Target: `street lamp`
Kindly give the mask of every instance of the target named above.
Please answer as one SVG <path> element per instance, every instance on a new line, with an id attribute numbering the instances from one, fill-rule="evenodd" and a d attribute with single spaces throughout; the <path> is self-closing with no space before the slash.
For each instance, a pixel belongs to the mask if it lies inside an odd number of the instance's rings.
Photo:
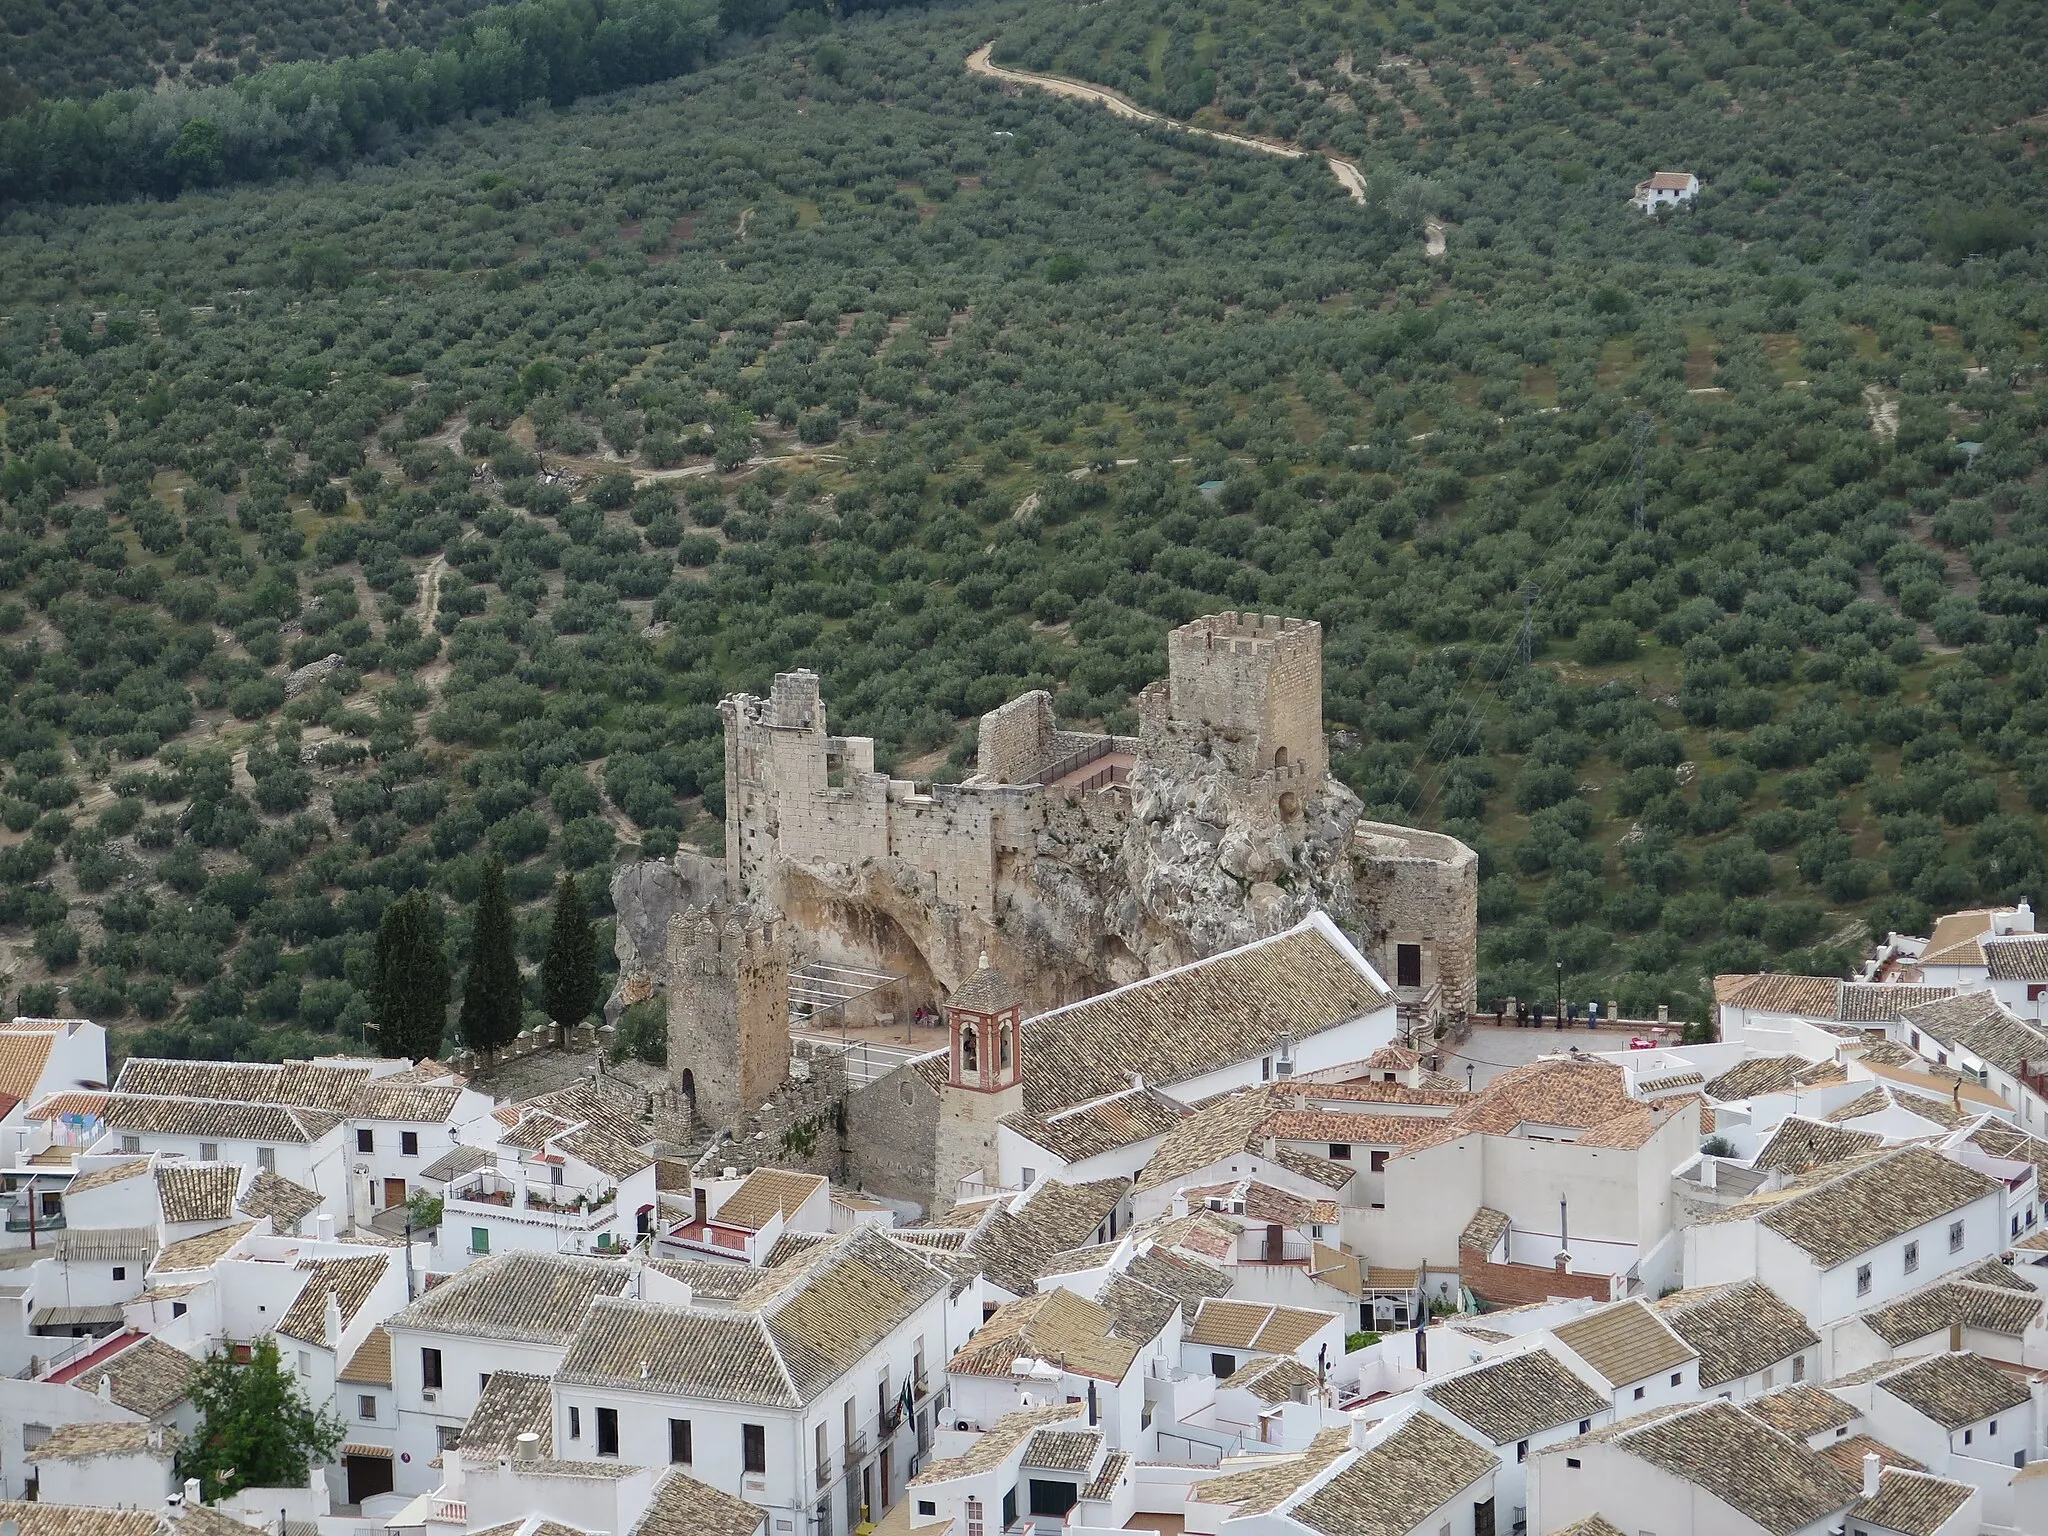
<path id="1" fill-rule="evenodd" d="M 1564 1015 L 1562 1000 L 1562 988 L 1563 966 L 1561 959 L 1556 962 L 1557 989 L 1556 994 L 1556 1010 L 1554 1016 L 1561 1026 Z"/>
<path id="2" fill-rule="evenodd" d="M 1473 1063 L 1468 1062 L 1467 1066 L 1468 1084 L 1468 1093 L 1473 1091 L 1473 1085 L 1475 1066 Z"/>

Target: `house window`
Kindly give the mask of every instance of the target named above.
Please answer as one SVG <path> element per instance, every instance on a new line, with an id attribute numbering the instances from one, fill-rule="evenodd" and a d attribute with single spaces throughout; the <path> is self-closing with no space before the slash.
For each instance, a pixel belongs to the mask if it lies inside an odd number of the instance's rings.
<path id="1" fill-rule="evenodd" d="M 376 1411 L 377 1403 L 375 1395 L 359 1395 L 358 1402 L 358 1417 L 362 1420 L 368 1422 L 374 1422 L 377 1416 Z"/>
<path id="2" fill-rule="evenodd" d="M 766 1474 L 765 1427 L 757 1424 L 742 1424 L 743 1472 L 750 1474 Z"/>
<path id="3" fill-rule="evenodd" d="M 421 1349 L 422 1383 L 425 1388 L 438 1389 L 443 1385 L 442 1352 L 437 1348 L 425 1347 Z"/>
<path id="4" fill-rule="evenodd" d="M 488 1388 L 491 1378 L 491 1373 L 487 1372 L 479 1373 L 479 1394 Z"/>
<path id="5" fill-rule="evenodd" d="M 1579 1458 L 1568 1457 L 1566 1460 L 1566 1465 L 1568 1469 L 1577 1469 L 1581 1467 L 1581 1462 Z"/>
<path id="6" fill-rule="evenodd" d="M 126 1271 L 125 1266 L 114 1266 L 112 1269 L 112 1279 L 116 1281 L 125 1281 Z"/>
<path id="7" fill-rule="evenodd" d="M 1217 1352 L 1211 1355 L 1211 1374 L 1219 1380 L 1228 1378 L 1235 1373 L 1236 1367 L 1234 1354 Z"/>
<path id="8" fill-rule="evenodd" d="M 1029 1188 L 1035 1184 L 1037 1175 L 1035 1169 L 1031 1167 L 1024 1167 L 1020 1171 L 1022 1187 Z"/>
<path id="9" fill-rule="evenodd" d="M 918 1500 L 917 1505 L 917 1513 L 921 1516 L 936 1516 L 936 1502 L 929 1500 Z"/>
<path id="10" fill-rule="evenodd" d="M 472 1227 L 470 1251 L 476 1254 L 486 1254 L 490 1253 L 489 1230 L 484 1227 Z"/>
<path id="11" fill-rule="evenodd" d="M 1961 1251 L 1964 1244 L 1964 1222 L 1959 1220 L 1951 1223 L 1949 1229 L 1949 1249 L 1952 1253 Z"/>
<path id="12" fill-rule="evenodd" d="M 1328 1157 L 1333 1160 L 1348 1161 L 1352 1159 L 1352 1146 L 1348 1143 L 1329 1143 Z"/>
<path id="13" fill-rule="evenodd" d="M 1796 1383 L 1804 1381 L 1806 1377 L 1806 1357 L 1802 1354 L 1793 1358 L 1791 1369 L 1791 1380 Z"/>
<path id="14" fill-rule="evenodd" d="M 175 1300 L 172 1304 L 172 1315 L 174 1320 L 187 1315 L 188 1307 L 186 1303 Z"/>
<path id="15" fill-rule="evenodd" d="M 1396 944 L 1396 986 L 1403 988 L 1419 988 L 1422 984 L 1422 952 L 1420 944 Z"/>
<path id="16" fill-rule="evenodd" d="M 310 1377 L 311 1371 L 310 1352 L 301 1349 L 297 1354 L 297 1362 L 298 1374 L 303 1377 Z"/>
<path id="17" fill-rule="evenodd" d="M 258 1147 L 257 1152 L 257 1162 L 260 1170 L 267 1172 L 275 1172 L 275 1149 L 268 1147 Z"/>
<path id="18" fill-rule="evenodd" d="M 1645 1397 L 1646 1389 L 1641 1386 L 1636 1386 L 1633 1391 L 1633 1400 L 1641 1400 Z"/>
<path id="19" fill-rule="evenodd" d="M 1271 1057 L 1262 1058 L 1262 1080 L 1271 1080 L 1273 1061 Z"/>
<path id="20" fill-rule="evenodd" d="M 403 1156 L 414 1157 L 419 1156 L 419 1136 L 417 1131 L 402 1131 L 401 1136 L 401 1152 Z"/>
<path id="21" fill-rule="evenodd" d="M 689 1464 L 693 1461 L 692 1430 L 691 1421 L 684 1419 L 669 1419 L 669 1451 L 671 1463 Z"/>
<path id="22" fill-rule="evenodd" d="M 966 1516 L 967 1536 L 985 1536 L 984 1510 L 981 1501 L 969 1498 L 966 1504 Z"/>
<path id="23" fill-rule="evenodd" d="M 1375 1150 L 1369 1154 L 1369 1168 L 1371 1172 L 1380 1173 L 1385 1171 L 1390 1153 L 1384 1150 Z"/>
<path id="24" fill-rule="evenodd" d="M 1581 1419 L 1579 1423 L 1578 1433 L 1582 1435 L 1590 1432 L 1590 1419 Z"/>
<path id="25" fill-rule="evenodd" d="M 200 1147 L 200 1160 L 208 1162 L 214 1162 L 219 1161 L 219 1146 L 217 1142 L 201 1142 Z"/>
<path id="26" fill-rule="evenodd" d="M 1529 1444 L 1528 1440 L 1521 1440 L 1516 1447 L 1516 1458 L 1518 1463 L 1526 1461 L 1528 1452 Z"/>
<path id="27" fill-rule="evenodd" d="M 1973 1430 L 1965 1429 L 1963 1436 L 1963 1441 L 1965 1445 L 1973 1444 Z"/>
<path id="28" fill-rule="evenodd" d="M 1989 1436 L 1995 1436 L 1997 1432 L 1998 1422 L 1995 1418 L 1989 1421 L 1987 1432 Z"/>
<path id="29" fill-rule="evenodd" d="M 1871 1265 L 1865 1264 L 1858 1267 L 1856 1271 L 1856 1292 L 1858 1296 L 1868 1295 L 1871 1289 L 1872 1277 Z"/>
<path id="30" fill-rule="evenodd" d="M 1919 1264 L 1919 1253 L 1917 1241 L 1907 1243 L 1904 1248 L 1904 1273 L 1909 1274 L 1916 1272 Z"/>
<path id="31" fill-rule="evenodd" d="M 142 1152 L 140 1136 L 130 1134 L 123 1134 L 120 1139 L 120 1150 L 127 1154 L 134 1154 Z"/>
<path id="32" fill-rule="evenodd" d="M 827 1470 L 830 1464 L 828 1426 L 822 1421 L 815 1426 L 814 1435 L 814 1460 L 821 1479 L 828 1477 Z"/>
<path id="33" fill-rule="evenodd" d="M 372 1128 L 358 1128 L 356 1132 L 356 1149 L 358 1153 L 369 1154 L 374 1153 L 374 1133 Z"/>
<path id="34" fill-rule="evenodd" d="M 616 1457 L 619 1453 L 618 1430 L 618 1413 L 615 1408 L 599 1406 L 596 1411 L 596 1449 L 599 1456 Z"/>
<path id="35" fill-rule="evenodd" d="M 568 1409 L 568 1435 L 571 1440 L 577 1440 L 581 1438 L 581 1423 L 580 1408 L 572 1404 Z"/>

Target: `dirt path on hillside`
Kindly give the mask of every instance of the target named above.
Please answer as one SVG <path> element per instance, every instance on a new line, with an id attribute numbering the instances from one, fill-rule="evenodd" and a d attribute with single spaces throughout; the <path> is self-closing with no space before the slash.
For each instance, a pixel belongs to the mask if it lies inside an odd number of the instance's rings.
<path id="1" fill-rule="evenodd" d="M 1282 158 L 1301 159 L 1313 153 L 1295 144 L 1191 126 L 1146 109 L 1119 93 L 1071 79 L 1009 69 L 992 63 L 992 41 L 978 49 L 965 60 L 968 71 L 1008 83 L 1032 86 L 1054 94 L 1103 106 L 1118 116 L 1208 138 Z M 1354 202 L 1365 203 L 1366 180 L 1356 164 L 1338 157 L 1323 155 L 1331 171 Z"/>
<path id="2" fill-rule="evenodd" d="M 442 576 L 447 567 L 446 554 L 437 554 L 425 569 L 422 576 L 422 589 L 420 627 L 423 633 L 432 632 L 438 613 Z"/>

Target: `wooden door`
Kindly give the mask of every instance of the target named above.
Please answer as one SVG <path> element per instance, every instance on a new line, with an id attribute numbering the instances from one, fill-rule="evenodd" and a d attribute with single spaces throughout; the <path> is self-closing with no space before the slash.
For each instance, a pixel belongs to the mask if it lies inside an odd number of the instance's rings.
<path id="1" fill-rule="evenodd" d="M 407 1182 L 402 1178 L 385 1178 L 384 1183 L 384 1204 L 387 1208 L 405 1205 L 407 1198 Z"/>

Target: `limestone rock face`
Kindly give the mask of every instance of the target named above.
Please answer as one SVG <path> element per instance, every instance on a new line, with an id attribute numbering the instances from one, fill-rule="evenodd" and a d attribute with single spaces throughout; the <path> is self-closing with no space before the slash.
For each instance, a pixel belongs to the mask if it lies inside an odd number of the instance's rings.
<path id="1" fill-rule="evenodd" d="M 669 919 L 713 900 L 725 890 L 724 862 L 691 850 L 679 850 L 672 860 L 648 860 L 620 866 L 612 876 L 611 895 L 616 914 L 614 949 L 620 968 L 621 987 L 631 976 L 654 977 L 663 975 Z"/>

